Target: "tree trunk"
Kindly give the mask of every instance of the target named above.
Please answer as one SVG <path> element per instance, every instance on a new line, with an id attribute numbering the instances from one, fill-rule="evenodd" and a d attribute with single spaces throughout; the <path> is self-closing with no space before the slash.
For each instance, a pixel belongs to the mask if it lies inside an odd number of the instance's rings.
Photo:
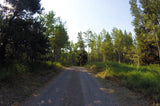
<path id="1" fill-rule="evenodd" d="M 121 63 L 121 59 L 120 52 L 118 52 L 118 57 L 119 61 L 117 62 Z"/>
<path id="2" fill-rule="evenodd" d="M 89 51 L 89 45 L 88 48 L 88 62 L 90 62 Z"/>
<path id="3" fill-rule="evenodd" d="M 105 62 L 106 58 L 106 56 L 104 52 L 103 54 L 103 62 Z"/>
<path id="4" fill-rule="evenodd" d="M 158 35 L 158 30 L 156 26 L 155 28 L 155 33 L 157 45 L 158 49 L 159 59 L 160 62 L 160 50 L 159 39 L 157 33 Z M 159 25 L 159 21 L 157 21 L 157 25 Z M 157 5 L 157 10 L 159 8 L 158 5 Z M 158 0 L 157 1 L 157 3 L 158 4 Z M 158 17 L 158 16 L 157 15 L 157 17 Z"/>
<path id="5" fill-rule="evenodd" d="M 159 57 L 159 61 L 160 59 L 160 48 L 158 40 L 158 37 L 156 33 L 156 39 L 158 51 Z"/>

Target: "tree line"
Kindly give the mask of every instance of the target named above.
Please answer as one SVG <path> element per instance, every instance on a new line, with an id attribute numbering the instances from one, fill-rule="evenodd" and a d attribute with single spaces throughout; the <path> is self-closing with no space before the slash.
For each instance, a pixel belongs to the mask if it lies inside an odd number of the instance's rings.
<path id="1" fill-rule="evenodd" d="M 112 32 L 108 32 L 104 29 L 98 34 L 94 33 L 92 30 L 88 30 L 84 32 L 80 32 L 83 36 L 84 37 L 83 42 L 85 42 L 87 48 L 86 49 L 88 53 L 88 62 L 98 62 L 113 61 L 121 63 L 121 62 L 131 64 L 145 65 L 152 64 L 160 64 L 160 0 L 130 0 L 129 2 L 131 6 L 130 11 L 131 9 L 131 13 L 134 18 L 133 22 L 131 23 L 134 25 L 135 29 L 134 28 L 136 36 L 131 34 L 133 33 L 129 32 L 129 34 L 126 30 L 122 31 L 122 30 L 117 28 L 113 28 Z M 78 43 L 73 44 L 72 42 L 69 47 L 73 49 L 71 49 L 69 55 L 70 59 L 74 62 L 75 53 L 78 47 Z"/>
<path id="2" fill-rule="evenodd" d="M 83 44 L 86 49 L 87 53 L 88 62 L 97 62 L 116 61 L 120 63 L 122 62 L 127 63 L 134 63 L 135 60 L 136 62 L 136 58 L 133 49 L 135 48 L 134 43 L 134 39 L 133 41 L 132 35 L 130 32 L 128 33 L 125 31 L 120 30 L 122 29 L 113 28 L 112 32 L 111 34 L 104 29 L 98 34 L 94 33 L 90 30 L 88 30 L 82 33 L 83 32 L 79 32 L 80 35 L 84 37 L 82 39 L 84 43 Z M 73 64 L 75 60 L 73 58 L 75 57 L 77 50 L 79 46 L 79 41 L 78 39 L 78 43 L 73 44 L 73 43 L 70 44 L 70 48 L 72 48 L 70 53 L 69 54 L 70 58 L 73 62 Z"/>
<path id="3" fill-rule="evenodd" d="M 60 17 L 56 17 L 54 12 L 52 11 L 45 13 L 42 8 L 40 4 L 40 0 L 29 0 L 25 1 L 17 0 L 7 0 L 5 3 L 0 5 L 0 64 L 2 65 L 7 64 L 11 64 L 15 62 L 24 63 L 28 63 L 44 61 L 56 61 L 82 65 L 87 62 L 96 62 L 115 61 L 121 63 L 121 62 L 125 63 L 142 65 L 153 64 L 160 64 L 160 23 L 160 0 L 130 0 L 129 2 L 131 6 L 131 13 L 134 18 L 133 22 L 132 22 L 135 28 L 135 36 L 130 32 L 116 28 L 113 28 L 111 32 L 107 32 L 104 28 L 99 34 L 93 32 L 92 30 L 88 30 L 84 32 L 78 32 L 78 42 L 74 43 L 68 40 L 69 39 L 67 31 L 65 24 L 61 21 Z M 9 7 L 3 4 L 10 4 L 11 7 Z"/>

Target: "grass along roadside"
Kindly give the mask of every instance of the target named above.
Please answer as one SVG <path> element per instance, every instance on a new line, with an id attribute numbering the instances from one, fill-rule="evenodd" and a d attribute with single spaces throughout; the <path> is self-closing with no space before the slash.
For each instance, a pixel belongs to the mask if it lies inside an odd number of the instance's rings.
<path id="1" fill-rule="evenodd" d="M 6 105 L 4 106 L 18 105 L 19 103 L 32 95 L 36 94 L 40 88 L 42 88 L 45 84 L 47 82 L 55 76 L 62 71 L 64 67 L 59 63 L 53 63 L 49 61 L 48 62 L 38 63 L 32 64 L 32 70 L 25 70 L 28 68 L 25 68 L 26 66 L 22 64 L 17 64 L 12 67 L 15 67 L 15 70 L 11 70 L 14 72 L 12 72 L 8 70 L 5 70 L 8 71 L 8 73 L 7 74 L 2 71 L 0 71 L 0 106 Z M 9 68 L 11 68 L 10 66 Z M 6 69 L 2 69 L 4 70 Z M 1 74 L 2 73 L 4 74 Z"/>
<path id="2" fill-rule="evenodd" d="M 111 80 L 120 84 L 121 85 L 125 86 L 130 89 L 136 92 L 140 92 L 141 93 L 145 96 L 149 98 L 149 99 L 153 101 L 153 103 L 157 103 L 160 102 L 160 67 L 157 65 L 153 65 L 137 67 L 133 65 L 121 64 L 117 63 L 105 62 L 107 63 L 99 62 L 97 63 L 90 63 L 86 65 L 91 71 L 95 73 L 95 75 L 103 79 L 106 79 Z"/>

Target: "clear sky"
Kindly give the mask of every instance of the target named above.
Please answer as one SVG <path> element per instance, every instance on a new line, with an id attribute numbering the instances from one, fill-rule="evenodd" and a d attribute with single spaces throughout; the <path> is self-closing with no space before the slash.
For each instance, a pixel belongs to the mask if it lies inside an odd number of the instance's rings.
<path id="1" fill-rule="evenodd" d="M 68 30 L 68 34 L 70 38 L 71 41 L 72 39 L 75 43 L 77 40 L 77 35 L 79 31 L 83 31 L 82 32 L 87 30 L 90 29 L 94 32 L 99 33 L 103 28 L 107 30 L 109 32 L 111 32 L 112 28 L 115 27 L 119 28 L 123 30 L 127 29 L 127 32 L 134 32 L 134 26 L 133 28 L 131 21 L 132 23 L 133 17 L 131 16 L 130 9 L 129 0 L 41 0 L 42 7 L 44 7 L 46 12 L 47 11 L 53 10 L 56 14 L 56 16 L 60 16 L 63 22 L 66 21 L 66 25 Z"/>

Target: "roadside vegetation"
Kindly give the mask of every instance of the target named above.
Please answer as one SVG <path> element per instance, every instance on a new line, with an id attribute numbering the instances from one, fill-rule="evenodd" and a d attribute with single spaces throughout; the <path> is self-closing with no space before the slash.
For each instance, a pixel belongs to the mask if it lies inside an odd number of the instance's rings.
<path id="1" fill-rule="evenodd" d="M 30 0 L 24 1 L 18 0 L 4 0 L 4 3 L 0 4 L 0 63 L 0 105 L 9 105 L 14 104 L 15 101 L 19 101 L 23 100 L 41 87 L 54 76 L 58 74 L 63 67 L 60 63 L 65 60 L 66 52 L 68 45 L 69 41 L 67 40 L 69 39 L 65 25 L 60 18 L 61 17 L 56 17 L 53 11 L 48 12 L 44 12 L 42 8 L 39 0 L 33 0 L 35 1 Z"/>
<path id="2" fill-rule="evenodd" d="M 35 96 L 38 95 L 38 91 L 49 81 L 54 77 L 58 75 L 64 68 L 60 63 L 56 62 L 46 61 L 48 62 L 38 63 L 32 64 L 32 67 L 28 68 L 28 67 L 22 64 L 15 64 L 11 66 L 8 67 L 8 69 L 4 68 L 3 67 L 0 73 L 0 101 L 0 105 L 8 105 L 6 106 L 13 105 L 18 105 L 27 98 L 31 96 Z"/>
<path id="3" fill-rule="evenodd" d="M 19 84 L 22 91 L 22 95 L 28 95 L 29 93 L 23 93 L 33 85 L 41 86 L 41 79 L 50 78 L 49 76 L 60 71 L 58 67 L 76 65 L 83 66 L 88 62 L 87 66 L 103 79 L 113 79 L 119 83 L 127 87 L 143 94 L 149 97 L 156 102 L 160 102 L 160 73 L 159 69 L 160 59 L 160 11 L 159 7 L 160 5 L 160 0 L 129 0 L 131 13 L 134 18 L 132 22 L 135 28 L 135 35 L 119 28 L 113 28 L 111 32 L 107 32 L 105 28 L 99 33 L 95 33 L 90 29 L 86 31 L 78 33 L 78 42 L 73 44 L 73 41 L 69 41 L 69 38 L 66 26 L 62 21 L 53 11 L 45 12 L 41 6 L 40 0 L 7 0 L 2 4 L 0 4 L 0 74 L 0 90 L 0 98 L 3 98 L 1 102 L 8 100 L 2 97 L 6 97 L 4 91 L 5 86 L 16 88 Z M 25 81 L 28 85 L 24 90 L 23 84 L 26 84 L 19 81 Z M 10 98 L 15 96 L 9 96 Z"/>
<path id="4" fill-rule="evenodd" d="M 23 64 L 17 63 L 18 64 L 13 64 L 9 66 L 6 68 L 7 67 L 2 67 L 0 73 L 0 81 L 3 83 L 12 83 L 12 81 L 18 77 L 25 76 L 25 75 L 27 76 L 31 76 L 35 74 L 39 74 L 37 73 L 41 74 L 41 73 L 43 74 L 51 71 L 55 72 L 59 70 L 57 70 L 59 66 L 60 69 L 60 67 L 63 68 L 63 67 L 60 63 L 54 62 L 53 63 L 50 61 L 46 61 L 48 62 L 37 63 L 31 64 L 33 65 L 28 65 L 28 66 Z"/>
<path id="5" fill-rule="evenodd" d="M 160 69 L 159 65 L 154 65 L 142 66 L 138 67 L 135 65 L 129 65 L 121 63 L 120 64 L 115 62 L 98 62 L 96 63 L 89 63 L 85 66 L 87 67 L 94 73 L 95 73 L 97 77 L 99 77 L 103 79 L 107 79 L 112 80 L 123 86 L 125 86 L 130 89 L 136 92 L 142 93 L 146 98 L 147 96 L 150 100 L 154 100 L 155 104 L 156 103 L 160 102 Z"/>

